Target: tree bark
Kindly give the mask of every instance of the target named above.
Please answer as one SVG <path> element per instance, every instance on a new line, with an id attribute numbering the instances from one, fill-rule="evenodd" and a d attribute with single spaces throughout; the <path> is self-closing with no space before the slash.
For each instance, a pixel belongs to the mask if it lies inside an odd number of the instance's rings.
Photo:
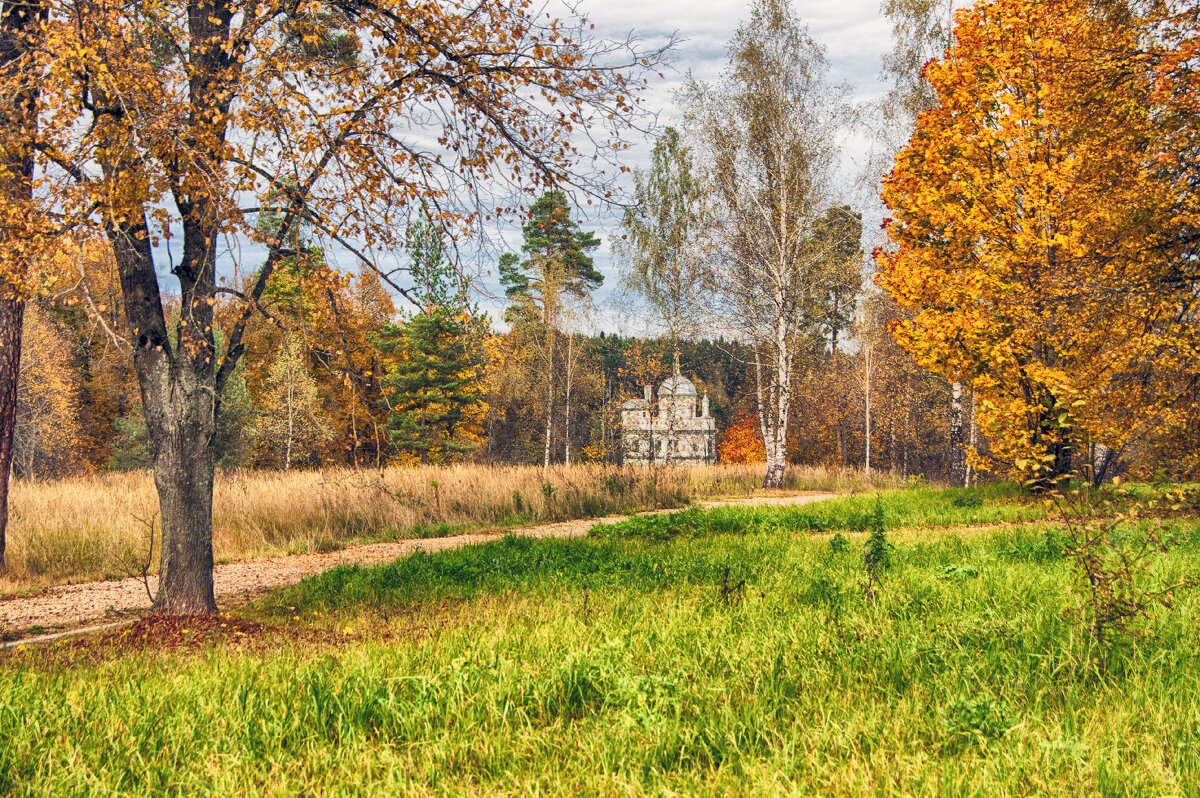
<path id="1" fill-rule="evenodd" d="M 564 464 L 568 469 L 571 465 L 571 403 L 573 383 L 574 349 L 573 333 L 568 335 L 565 394 L 564 431 Z"/>
<path id="2" fill-rule="evenodd" d="M 839 337 L 840 331 L 835 324 L 831 332 L 831 352 L 834 383 L 834 402 L 836 437 L 836 453 L 840 466 L 844 468 L 847 466 L 847 453 L 845 443 L 845 424 L 844 395 L 840 378 Z"/>
<path id="3" fill-rule="evenodd" d="M 544 457 L 543 466 L 544 472 L 548 473 L 551 462 L 553 419 L 554 375 L 553 363 L 554 359 L 554 331 L 547 326 L 547 344 L 548 350 L 546 380 L 546 417 L 544 437 Z"/>
<path id="4" fill-rule="evenodd" d="M 13 463 L 17 397 L 17 385 L 19 377 L 24 304 L 13 284 L 0 283 L 0 366 L 0 572 L 6 570 L 5 554 L 8 517 L 8 497 Z"/>
<path id="5" fill-rule="evenodd" d="M 948 476 L 950 484 L 954 486 L 965 486 L 966 477 L 964 439 L 964 418 L 962 397 L 963 393 L 961 383 L 956 382 L 951 385 L 951 406 L 949 440 L 949 463 Z"/>
<path id="6" fill-rule="evenodd" d="M 864 388 L 865 410 L 864 470 L 865 474 L 869 477 L 871 469 L 871 438 L 872 434 L 871 423 L 871 374 L 872 370 L 871 361 L 871 346 L 867 344 L 864 351 L 865 371 Z"/>
<path id="7" fill-rule="evenodd" d="M 0 129 L 2 158 L 0 188 L 14 204 L 31 204 L 33 196 L 32 185 L 34 161 L 31 143 L 37 131 L 36 101 L 38 96 L 37 75 L 21 72 L 28 67 L 23 61 L 35 44 L 34 39 L 46 13 L 41 0 L 6 0 L 0 3 L 0 76 L 16 84 L 13 107 L 3 112 L 7 123 Z M 24 301 L 20 282 L 28 272 L 27 250 L 22 252 L 20 243 L 4 242 L 14 231 L 0 231 L 0 244 L 13 253 L 12 275 L 0 275 L 0 573 L 5 570 L 9 486 L 12 472 L 17 395 L 24 314 Z"/>
<path id="8" fill-rule="evenodd" d="M 757 395 L 760 414 L 760 429 L 763 435 L 766 463 L 763 488 L 782 488 L 786 468 L 787 430 L 791 396 L 790 386 L 792 358 L 787 318 L 781 313 L 775 323 L 775 339 L 772 343 L 774 361 L 771 365 L 769 381 L 764 395 L 762 360 L 756 351 L 756 367 Z M 783 308 L 784 303 L 779 300 L 778 305 Z"/>
<path id="9" fill-rule="evenodd" d="M 154 458 L 153 469 L 161 511 L 162 537 L 159 584 L 153 607 L 154 611 L 174 615 L 214 613 L 217 609 L 213 585 L 212 520 L 212 496 L 215 468 L 215 437 L 217 409 L 217 384 L 212 331 L 213 309 L 202 297 L 211 296 L 215 250 L 189 206 L 183 206 L 184 248 L 183 261 L 176 271 L 181 283 L 181 316 L 173 337 L 167 329 L 145 221 L 110 227 L 108 233 L 118 267 L 126 307 L 145 418 Z"/>

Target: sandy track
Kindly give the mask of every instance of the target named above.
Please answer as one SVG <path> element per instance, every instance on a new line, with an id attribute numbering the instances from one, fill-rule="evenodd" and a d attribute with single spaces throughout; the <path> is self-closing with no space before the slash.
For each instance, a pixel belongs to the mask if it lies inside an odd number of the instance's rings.
<path id="1" fill-rule="evenodd" d="M 530 537 L 583 538 L 594 524 L 618 522 L 629 516 L 609 516 L 524 527 L 500 533 L 477 533 L 454 536 L 359 545 L 328 553 L 312 553 L 243 560 L 218 565 L 213 569 L 216 597 L 222 604 L 237 603 L 272 589 L 296 583 L 307 577 L 346 563 L 369 565 L 392 561 L 419 551 L 432 552 L 498 539 L 506 534 Z M 151 604 L 141 579 L 117 580 L 52 587 L 35 596 L 0 601 L 0 629 L 19 630 L 35 626 L 52 627 L 76 625 L 106 617 L 115 617 L 144 610 Z M 825 493 L 698 502 L 701 507 L 736 505 L 800 505 L 829 498 L 835 495 Z M 156 590 L 156 577 L 150 577 L 150 590 Z M 674 511 L 658 510 L 654 514 Z"/>

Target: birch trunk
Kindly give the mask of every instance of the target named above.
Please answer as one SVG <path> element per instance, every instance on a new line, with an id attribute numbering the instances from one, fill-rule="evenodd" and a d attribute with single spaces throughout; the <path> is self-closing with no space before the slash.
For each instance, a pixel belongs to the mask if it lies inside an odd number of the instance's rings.
<path id="1" fill-rule="evenodd" d="M 553 416 L 554 372 L 553 368 L 554 356 L 554 331 L 547 326 L 546 334 L 547 338 L 546 404 L 546 417 L 544 437 L 544 460 L 543 465 L 544 471 L 548 472 L 551 463 Z"/>
<path id="2" fill-rule="evenodd" d="M 564 465 L 569 468 L 571 464 L 571 403 L 573 376 L 573 346 L 574 342 L 573 335 L 568 335 L 568 341 L 566 371 L 564 424 Z"/>
<path id="3" fill-rule="evenodd" d="M 963 392 L 961 383 L 956 382 L 951 385 L 951 405 L 949 439 L 949 462 L 948 477 L 951 485 L 966 485 L 966 473 L 963 424 L 964 418 L 962 397 Z"/>
<path id="4" fill-rule="evenodd" d="M 868 343 L 864 348 L 865 376 L 864 382 L 865 404 L 865 440 L 864 444 L 865 454 L 864 460 L 865 464 L 864 469 L 865 474 L 869 477 L 871 469 L 871 438 L 872 432 L 871 423 L 871 348 Z"/>

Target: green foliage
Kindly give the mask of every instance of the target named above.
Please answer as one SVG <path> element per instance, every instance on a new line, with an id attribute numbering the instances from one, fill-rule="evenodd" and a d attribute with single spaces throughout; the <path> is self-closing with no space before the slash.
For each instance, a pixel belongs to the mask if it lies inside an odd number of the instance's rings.
<path id="1" fill-rule="evenodd" d="M 696 536 L 776 530 L 794 533 L 830 533 L 840 531 L 868 531 L 878 524 L 884 512 L 896 528 L 953 526 L 958 524 L 1033 519 L 1045 517 L 1046 507 L 1023 500 L 1019 489 L 1013 486 L 997 485 L 981 489 L 994 499 L 987 508 L 956 507 L 952 498 L 962 493 L 962 489 L 929 489 L 883 491 L 873 495 L 862 494 L 824 501 L 805 506 L 780 508 L 720 507 L 704 511 L 692 509 L 667 515 L 637 516 L 618 523 L 593 528 L 592 536 L 645 537 L 661 541 L 676 536 Z"/>
<path id="2" fill-rule="evenodd" d="M 976 565 L 969 563 L 960 563 L 944 566 L 941 570 L 942 577 L 952 581 L 963 581 L 970 578 L 978 577 L 980 572 Z"/>
<path id="3" fill-rule="evenodd" d="M 849 550 L 850 546 L 849 540 L 839 531 L 829 541 L 831 551 L 837 554 L 841 554 Z"/>
<path id="4" fill-rule="evenodd" d="M 1138 521 L 1142 515 L 1181 510 L 1189 506 L 1182 494 L 1168 494 L 1147 500 L 1091 489 L 1082 489 L 1054 497 L 1063 524 L 1062 553 L 1073 564 L 1076 576 L 1075 589 L 1081 605 L 1075 615 L 1085 622 L 1094 641 L 1102 650 L 1119 636 L 1137 636 L 1157 609 L 1172 607 L 1178 591 L 1200 584 L 1194 576 L 1175 574 L 1164 576 L 1158 566 L 1172 549 L 1186 542 L 1186 536 L 1153 517 L 1144 523 Z"/>
<path id="5" fill-rule="evenodd" d="M 114 420 L 113 424 L 116 434 L 112 441 L 108 468 L 118 471 L 138 470 L 148 468 L 152 465 L 153 459 L 149 444 L 148 433 L 140 402 L 131 413 Z"/>
<path id="6" fill-rule="evenodd" d="M 475 448 L 476 442 L 464 435 L 477 421 L 473 412 L 482 400 L 481 383 L 484 360 L 481 329 L 476 320 L 437 305 L 431 311 L 418 313 L 402 326 L 387 324 L 376 339 L 380 350 L 394 361 L 383 379 L 391 409 L 388 431 L 397 449 L 418 454 L 425 463 L 433 453 L 435 461 L 446 462 Z"/>
<path id="7" fill-rule="evenodd" d="M 892 553 L 894 546 L 886 537 L 886 530 L 882 500 L 876 495 L 874 508 L 868 522 L 869 535 L 864 548 L 864 564 L 870 579 L 873 583 L 878 584 L 882 571 L 890 569 L 892 564 Z"/>
<path id="8" fill-rule="evenodd" d="M 955 497 L 952 502 L 953 506 L 963 508 L 976 508 L 982 506 L 983 502 L 981 497 L 976 493 L 970 492 L 966 492 Z"/>
<path id="9" fill-rule="evenodd" d="M 702 184 L 695 176 L 688 147 L 683 144 L 677 130 L 668 126 L 654 146 L 649 170 L 634 170 L 635 201 L 625 212 L 622 222 L 625 235 L 616 247 L 626 262 L 625 281 L 628 288 L 647 302 L 665 328 L 672 345 L 692 333 L 705 271 L 705 253 L 696 247 L 700 229 L 705 223 L 705 196 Z"/>
<path id="10" fill-rule="evenodd" d="M 537 316 L 534 305 L 540 305 L 543 314 L 553 327 L 556 307 L 562 293 L 581 298 L 603 283 L 603 274 L 596 270 L 590 252 L 600 246 L 600 240 L 593 232 L 580 230 L 578 222 L 571 218 L 571 208 L 564 193 L 556 189 L 543 194 L 530 208 L 530 217 L 523 228 L 523 260 L 511 253 L 502 254 L 499 263 L 500 282 L 505 288 L 506 295 L 513 303 L 506 315 L 510 322 L 534 322 Z"/>
<path id="11" fill-rule="evenodd" d="M 430 314 L 436 309 L 447 309 L 452 312 L 465 311 L 468 305 L 467 292 L 458 279 L 458 273 L 447 256 L 443 227 L 426 218 L 406 228 L 405 244 L 410 260 L 409 271 L 414 293 L 419 301 L 423 313 Z"/>
<path id="12" fill-rule="evenodd" d="M 255 443 L 255 430 L 257 411 L 246 382 L 245 365 L 244 360 L 237 365 L 221 393 L 221 403 L 218 411 L 216 439 L 214 443 L 218 467 L 233 468 L 247 465 L 250 461 Z"/>
<path id="13" fill-rule="evenodd" d="M 946 745 L 953 750 L 959 750 L 972 745 L 985 745 L 990 741 L 999 740 L 1018 722 L 1017 718 L 1006 713 L 1002 705 L 990 696 L 960 697 L 954 699 L 944 708 L 939 711 L 939 720 L 945 735 Z"/>

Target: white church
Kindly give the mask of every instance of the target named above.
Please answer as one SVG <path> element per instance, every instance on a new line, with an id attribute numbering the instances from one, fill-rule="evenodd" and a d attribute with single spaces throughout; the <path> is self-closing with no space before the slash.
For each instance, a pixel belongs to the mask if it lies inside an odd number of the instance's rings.
<path id="1" fill-rule="evenodd" d="M 657 413 L 653 412 L 652 385 L 645 386 L 645 398 L 630 400 L 621 405 L 623 460 L 626 464 L 643 465 L 660 464 L 683 465 L 700 465 L 716 463 L 716 421 L 709 414 L 709 399 L 706 392 L 697 410 L 697 392 L 693 383 L 681 375 L 676 361 L 674 373 L 659 386 L 657 394 Z"/>

